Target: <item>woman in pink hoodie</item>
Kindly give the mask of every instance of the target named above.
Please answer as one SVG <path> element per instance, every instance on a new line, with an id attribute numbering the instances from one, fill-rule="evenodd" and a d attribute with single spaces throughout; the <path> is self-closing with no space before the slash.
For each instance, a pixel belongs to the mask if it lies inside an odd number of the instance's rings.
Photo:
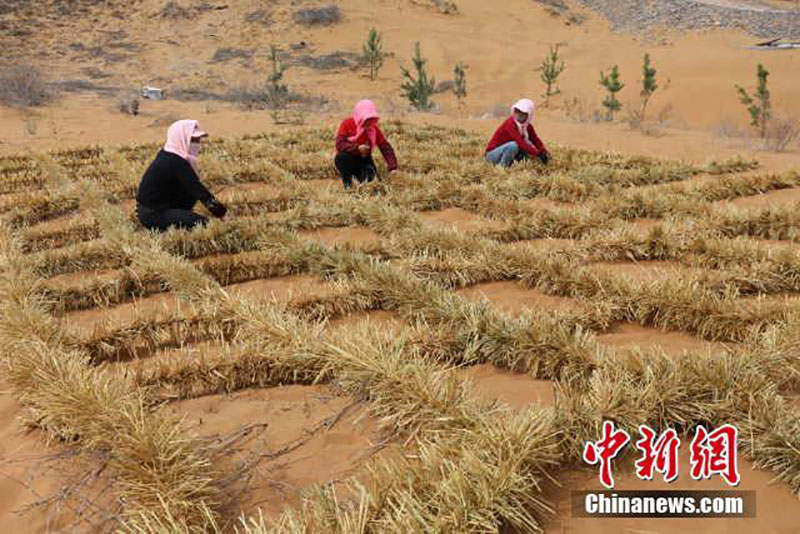
<path id="1" fill-rule="evenodd" d="M 356 104 L 353 116 L 342 121 L 336 137 L 336 152 L 335 165 L 346 189 L 351 188 L 353 176 L 357 179 L 359 183 L 372 181 L 377 175 L 377 169 L 372 156 L 372 149 L 378 147 L 387 163 L 388 169 L 391 172 L 397 169 L 397 160 L 393 149 L 377 125 L 379 119 L 379 115 L 373 102 L 369 100 L 361 100 Z"/>
<path id="2" fill-rule="evenodd" d="M 193 207 L 199 199 L 215 217 L 223 218 L 227 209 L 208 190 L 200 181 L 197 172 L 197 156 L 201 139 L 207 136 L 195 120 L 180 120 L 169 126 L 166 142 L 146 171 L 137 192 L 137 216 L 145 228 L 164 231 L 171 227 L 190 228 L 207 223 L 206 218 L 194 212 Z"/>

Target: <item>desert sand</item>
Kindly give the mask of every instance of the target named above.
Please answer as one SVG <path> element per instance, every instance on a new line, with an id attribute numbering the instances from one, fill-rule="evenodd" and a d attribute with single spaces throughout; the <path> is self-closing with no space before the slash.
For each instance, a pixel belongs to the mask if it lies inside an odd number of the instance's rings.
<path id="1" fill-rule="evenodd" d="M 385 120 L 460 128 L 488 137 L 516 99 L 527 96 L 540 103 L 533 122 L 547 145 L 669 158 L 699 164 L 738 156 L 759 160 L 758 172 L 783 172 L 800 168 L 800 147 L 797 142 L 781 153 L 762 151 L 734 88 L 737 83 L 752 90 L 759 61 L 768 66 L 775 116 L 797 118 L 800 92 L 800 50 L 764 51 L 746 48 L 761 40 L 741 30 L 713 28 L 689 33 L 665 27 L 655 36 L 612 31 L 609 22 L 592 11 L 569 4 L 585 21 L 567 24 L 536 1 L 514 0 L 494 4 L 476 0 L 457 0 L 459 13 L 451 16 L 408 0 L 338 2 L 344 20 L 330 27 L 300 28 L 292 22 L 293 2 L 242 0 L 195 13 L 184 21 L 161 17 L 164 0 L 141 1 L 33 23 L 25 37 L 2 36 L 8 62 L 35 61 L 51 82 L 74 82 L 56 100 L 41 108 L 21 110 L 0 106 L 0 154 L 54 150 L 91 145 L 114 147 L 136 143 L 161 143 L 167 126 L 177 118 L 194 117 L 215 137 L 290 131 L 306 126 L 334 128 L 359 98 L 375 99 Z M 274 517 L 300 506 L 304 489 L 362 475 L 368 461 L 414 453 L 413 446 L 394 437 L 369 410 L 369 402 L 343 395 L 332 386 L 288 384 L 167 402 L 161 410 L 182 418 L 194 440 L 235 445 L 213 460 L 215 468 L 240 475 L 231 482 L 226 527 L 241 514 Z M 78 495 L 61 507 L 26 507 L 65 488 L 65 478 L 98 468 L 94 458 L 68 458 L 55 475 L 43 471 L 43 458 L 66 454 L 63 444 L 45 445 L 41 432 L 24 430 L 18 419 L 21 409 L 12 392 L 5 390 L 0 400 L 0 526 L 9 532 L 103 531 L 105 513 L 115 522 L 116 503 L 98 500 L 97 515 L 88 520 L 73 507 L 85 505 Z M 596 472 L 572 470 L 554 474 L 562 486 L 546 493 L 557 511 L 545 524 L 546 533 L 725 533 L 739 530 L 784 534 L 800 530 L 800 504 L 787 485 L 742 460 L 743 488 L 758 491 L 758 518 L 743 520 L 581 520 L 570 517 L 568 491 L 599 488 Z M 302 126 L 277 124 L 269 111 L 246 111 L 217 97 L 239 87 L 264 81 L 270 69 L 266 53 L 273 42 L 289 53 L 285 81 L 293 91 L 324 101 L 301 109 Z M 452 371 L 472 384 L 477 399 L 513 410 L 552 408 L 557 396 L 552 380 L 539 380 L 485 363 Z M 165 292 L 61 315 L 61 326 L 80 342 L 102 329 L 124 328 L 138 320 L 176 315 L 186 306 L 173 293 Z M 432 113 L 410 112 L 400 93 L 400 65 L 408 66 L 414 41 L 419 41 L 437 81 L 450 79 L 456 61 L 467 63 L 468 96 L 460 109 L 450 93 L 433 96 L 438 108 Z M 687 352 L 724 353 L 729 344 L 712 342 L 691 333 L 617 321 L 595 338 L 599 346 L 613 352 L 658 348 L 673 359 Z M 469 302 L 487 302 L 498 312 L 515 319 L 527 310 L 560 311 L 577 309 L 581 301 L 529 288 L 514 279 L 476 284 L 455 292 Z M 331 296 L 337 287 L 317 275 L 305 273 L 233 284 L 224 288 L 233 297 L 292 305 L 306 298 Z M 225 353 L 231 340 L 204 340 L 137 353 L 138 360 L 110 363 L 108 372 L 152 371 Z M 362 69 L 318 70 L 296 63 L 339 51 L 357 55 L 370 26 L 382 31 L 388 57 L 377 81 L 370 82 Z M 374 228 L 354 225 L 297 231 L 297 238 L 329 247 L 347 245 L 357 249 L 380 245 L 382 237 Z M 418 213 L 422 227 L 475 235 L 497 225 L 485 216 L 457 207 Z M 348 331 L 359 326 L 399 333 L 410 326 L 396 311 L 380 309 L 343 314 L 321 324 L 325 332 Z M 650 104 L 647 133 L 633 128 L 624 121 L 625 109 L 637 107 L 642 54 L 650 53 L 661 84 Z M 693 270 L 672 260 L 645 262 L 595 262 L 598 271 L 642 281 Z M 617 63 L 627 86 L 620 94 L 624 109 L 615 122 L 593 120 L 603 95 L 597 78 Z M 547 108 L 541 102 L 542 85 L 536 68 L 550 46 L 558 43 L 567 67 Z M 718 203 L 740 209 L 791 206 L 800 198 L 800 188 L 789 188 Z M 70 272 L 48 279 L 44 285 L 64 289 L 118 276 L 118 269 Z M 166 101 L 143 100 L 137 117 L 118 110 L 143 84 L 166 88 Z M 719 483 L 649 484 L 621 473 L 619 489 L 720 489 Z M 31 225 L 25 232 L 49 235 L 88 221 L 82 212 Z M 281 187 L 261 182 L 234 185 L 219 194 L 225 202 L 243 195 L 279 192 Z M 571 249 L 574 239 L 535 239 L 512 242 L 507 248 Z M 331 166 L 330 175 L 302 182 L 311 190 L 331 194 L 340 188 Z M 571 205 L 539 198 L 522 201 L 531 208 L 544 210 Z M 210 97 L 200 102 L 172 98 L 182 90 L 205 91 Z M 766 10 L 760 2 L 708 2 L 738 9 Z M 637 218 L 629 223 L 646 232 L 661 221 Z M 797 251 L 796 241 L 763 241 L 772 247 Z M 221 48 L 243 51 L 238 58 L 214 60 Z M 94 496 L 105 481 L 99 477 L 83 492 Z M 793 9 L 796 2 L 770 2 L 773 7 Z M 287 212 L 256 215 L 278 219 Z"/>

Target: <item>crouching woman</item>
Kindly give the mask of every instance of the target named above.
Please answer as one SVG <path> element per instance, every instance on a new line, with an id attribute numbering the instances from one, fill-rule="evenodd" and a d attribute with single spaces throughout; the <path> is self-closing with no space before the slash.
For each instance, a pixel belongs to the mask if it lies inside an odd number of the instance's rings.
<path id="1" fill-rule="evenodd" d="M 341 122 L 335 141 L 337 154 L 335 158 L 335 164 L 344 185 L 345 189 L 350 189 L 354 177 L 360 183 L 372 181 L 377 175 L 377 169 L 372 156 L 372 150 L 376 147 L 380 150 L 387 164 L 389 172 L 396 170 L 398 166 L 396 156 L 393 148 L 377 125 L 379 120 L 379 115 L 373 102 L 369 100 L 361 100 L 356 104 L 353 116 L 346 119 Z"/>
<path id="2" fill-rule="evenodd" d="M 166 143 L 146 170 L 139 186 L 136 198 L 137 202 L 137 216 L 142 225 L 150 230 L 165 231 L 172 227 L 187 229 L 206 224 L 207 218 L 192 211 L 197 201 L 201 201 L 215 217 L 223 218 L 227 211 L 224 205 L 217 200 L 201 182 L 197 173 L 197 157 L 201 140 L 208 135 L 199 128 L 197 121 L 191 120 L 181 120 L 172 124 L 168 130 Z"/>
<path id="3" fill-rule="evenodd" d="M 509 167 L 515 163 L 531 157 L 538 158 L 543 164 L 547 164 L 550 158 L 548 150 L 536 133 L 532 123 L 532 117 L 535 106 L 530 99 L 521 99 L 512 108 L 512 114 L 497 129 L 486 147 L 485 154 L 487 161 L 494 165 L 499 165 L 503 167 Z"/>

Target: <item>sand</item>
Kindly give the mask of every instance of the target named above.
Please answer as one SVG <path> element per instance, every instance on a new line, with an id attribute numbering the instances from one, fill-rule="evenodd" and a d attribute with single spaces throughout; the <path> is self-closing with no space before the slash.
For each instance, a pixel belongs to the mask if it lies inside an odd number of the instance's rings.
<path id="1" fill-rule="evenodd" d="M 345 243 L 357 244 L 372 244 L 376 243 L 380 240 L 380 236 L 370 229 L 365 227 L 352 227 L 330 228 L 325 227 L 313 230 L 304 230 L 298 232 L 299 237 L 312 240 L 318 241 L 328 246 L 333 246 Z"/>
<path id="2" fill-rule="evenodd" d="M 121 271 L 117 269 L 101 269 L 97 270 L 60 274 L 46 279 L 43 283 L 46 287 L 63 289 L 70 288 L 82 287 L 99 282 L 112 280 L 119 277 Z"/>
<path id="3" fill-rule="evenodd" d="M 482 364 L 465 368 L 458 371 L 461 375 L 470 379 L 474 384 L 476 396 L 484 401 L 497 401 L 514 409 L 522 409 L 531 405 L 550 406 L 554 403 L 554 395 L 553 382 L 546 380 L 537 380 L 523 374 L 515 373 L 499 369 L 490 364 Z"/>
<path id="4" fill-rule="evenodd" d="M 3 382 L 3 390 L 0 394 L 0 531 L 10 533 L 41 534 L 55 532 L 94 532 L 93 526 L 103 525 L 106 517 L 114 515 L 112 496 L 107 490 L 110 486 L 109 473 L 102 472 L 103 464 L 98 460 L 76 456 L 65 447 L 57 444 L 47 446 L 40 431 L 26 431 L 19 421 L 22 411 L 18 403 L 7 390 L 7 385 Z M 75 494 L 62 493 L 71 488 L 75 490 Z M 115 523 L 105 523 L 106 528 Z"/>
<path id="5" fill-rule="evenodd" d="M 282 193 L 280 189 L 271 184 L 263 182 L 245 182 L 226 185 L 216 194 L 217 198 L 222 202 L 226 202 L 233 198 L 238 198 L 246 194 L 257 194 L 259 198 L 264 198 L 269 194 L 277 197 Z"/>
<path id="6" fill-rule="evenodd" d="M 669 357 L 676 358 L 687 351 L 720 351 L 725 350 L 725 345 L 706 341 L 683 332 L 661 330 L 629 323 L 623 323 L 614 326 L 610 331 L 597 336 L 597 342 L 602 345 L 620 350 L 626 350 L 659 348 Z"/>
<path id="7" fill-rule="evenodd" d="M 459 208 L 450 208 L 440 211 L 430 211 L 418 213 L 423 223 L 432 228 L 438 228 L 455 229 L 462 232 L 477 232 L 491 225 L 492 222 L 479 216 Z"/>
<path id="8" fill-rule="evenodd" d="M 270 300 L 275 299 L 281 302 L 287 302 L 293 298 L 310 295 L 323 295 L 330 292 L 332 287 L 326 284 L 317 277 L 309 275 L 292 275 L 283 277 L 255 280 L 227 286 L 226 290 L 234 296 L 254 298 L 261 300 Z"/>
<path id="9" fill-rule="evenodd" d="M 163 409 L 184 417 L 191 434 L 209 440 L 229 438 L 246 427 L 251 429 L 251 433 L 228 448 L 227 457 L 220 455 L 215 459 L 219 468 L 230 469 L 246 466 L 243 475 L 227 492 L 236 499 L 235 508 L 252 515 L 260 507 L 268 517 L 274 517 L 287 507 L 300 505 L 300 491 L 313 485 L 342 479 L 354 474 L 370 458 L 378 454 L 387 443 L 375 420 L 366 413 L 364 406 L 348 398 L 338 397 L 326 386 L 287 386 L 267 389 L 242 391 L 232 395 L 216 395 L 170 404 Z"/>
<path id="10" fill-rule="evenodd" d="M 771 191 L 761 194 L 752 196 L 742 197 L 728 201 L 719 202 L 723 205 L 731 205 L 740 208 L 781 208 L 791 206 L 800 202 L 800 188 L 791 188 Z"/>
<path id="11" fill-rule="evenodd" d="M 527 309 L 550 310 L 562 310 L 575 305 L 578 301 L 568 298 L 548 295 L 534 289 L 527 288 L 519 282 L 511 281 L 481 283 L 456 292 L 467 298 L 478 300 L 486 299 L 500 310 L 508 313 L 517 314 Z"/>

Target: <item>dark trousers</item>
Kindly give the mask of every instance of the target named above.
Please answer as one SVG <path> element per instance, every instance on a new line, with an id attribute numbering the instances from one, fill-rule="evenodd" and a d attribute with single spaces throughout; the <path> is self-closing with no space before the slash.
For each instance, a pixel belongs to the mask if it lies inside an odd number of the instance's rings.
<path id="1" fill-rule="evenodd" d="M 137 204 L 137 216 L 142 225 L 146 228 L 152 230 L 165 231 L 172 227 L 184 229 L 191 229 L 198 225 L 204 225 L 208 222 L 206 218 L 188 209 L 171 208 L 158 210 Z"/>
<path id="2" fill-rule="evenodd" d="M 377 175 L 377 169 L 374 160 L 370 157 L 364 157 L 356 156 L 347 152 L 340 152 L 335 159 L 335 165 L 343 182 L 345 188 L 348 189 L 352 186 L 352 180 L 354 176 L 360 183 L 372 181 Z"/>

